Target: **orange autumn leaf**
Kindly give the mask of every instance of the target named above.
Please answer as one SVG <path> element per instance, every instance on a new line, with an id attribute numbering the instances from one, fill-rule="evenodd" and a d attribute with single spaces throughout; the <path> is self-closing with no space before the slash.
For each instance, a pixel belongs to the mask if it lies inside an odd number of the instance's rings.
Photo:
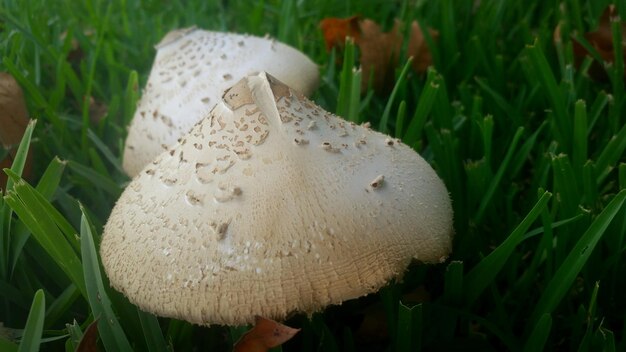
<path id="1" fill-rule="evenodd" d="M 343 19 L 341 18 L 325 18 L 320 23 L 320 28 L 324 36 L 327 51 L 330 51 L 334 47 L 342 48 L 344 46 L 346 38 L 350 37 L 356 40 L 360 37 L 359 19 L 358 15 Z"/>
<path id="2" fill-rule="evenodd" d="M 324 37 L 327 50 L 334 48 L 342 49 L 347 37 L 352 37 L 360 52 L 360 63 L 363 76 L 362 85 L 362 91 L 366 90 L 371 74 L 372 84 L 376 92 L 386 92 L 394 83 L 394 71 L 399 63 L 399 55 L 404 39 L 401 35 L 402 22 L 396 20 L 392 29 L 388 32 L 383 32 L 377 23 L 369 19 L 359 19 L 356 15 L 345 19 L 333 18 L 326 18 L 320 24 Z M 412 66 L 413 70 L 418 73 L 424 73 L 432 63 L 432 55 L 427 45 L 425 38 L 417 21 L 412 21 L 411 29 L 407 47 L 407 56 L 413 57 Z M 438 36 L 437 31 L 429 29 L 429 34 L 435 41 Z"/>
<path id="3" fill-rule="evenodd" d="M 300 329 L 292 328 L 269 319 L 257 316 L 255 320 L 255 326 L 241 337 L 234 345 L 233 352 L 266 352 L 271 348 L 276 347 L 284 343 L 293 337 Z"/>
<path id="4" fill-rule="evenodd" d="M 0 143 L 3 149 L 8 151 L 7 157 L 0 161 L 0 169 L 11 167 L 12 161 L 27 125 L 29 121 L 26 107 L 22 90 L 16 80 L 10 74 L 0 71 Z M 0 171 L 0 189 L 5 187 L 7 179 L 5 172 Z M 24 171 L 25 176 L 29 173 L 30 165 L 28 161 Z"/>

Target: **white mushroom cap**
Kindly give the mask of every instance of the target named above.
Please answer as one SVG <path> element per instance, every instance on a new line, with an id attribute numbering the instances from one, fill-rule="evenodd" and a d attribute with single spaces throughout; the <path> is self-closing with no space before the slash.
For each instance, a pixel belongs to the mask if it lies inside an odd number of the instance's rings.
<path id="1" fill-rule="evenodd" d="M 255 314 L 278 320 L 295 311 L 310 312 L 373 292 L 403 273 L 412 258 L 429 263 L 442 262 L 450 252 L 453 229 L 451 204 L 445 187 L 432 168 L 411 148 L 382 134 L 348 122 L 325 111 L 272 77 L 263 73 L 244 78 L 224 94 L 223 100 L 178 143 L 162 154 L 133 180 L 119 199 L 105 227 L 101 247 L 103 265 L 113 286 L 142 308 L 160 315 L 184 319 L 197 324 L 240 324 L 253 322 Z"/>
<path id="2" fill-rule="evenodd" d="M 124 151 L 123 167 L 129 176 L 133 177 L 169 146 L 173 144 L 203 117 L 207 115 L 220 99 L 224 91 L 246 75 L 265 70 L 307 96 L 311 94 L 317 86 L 319 78 L 318 66 L 302 53 L 295 49 L 272 39 L 237 34 L 206 31 L 193 28 L 170 31 L 156 47 L 157 53 L 146 87 L 130 125 Z"/>

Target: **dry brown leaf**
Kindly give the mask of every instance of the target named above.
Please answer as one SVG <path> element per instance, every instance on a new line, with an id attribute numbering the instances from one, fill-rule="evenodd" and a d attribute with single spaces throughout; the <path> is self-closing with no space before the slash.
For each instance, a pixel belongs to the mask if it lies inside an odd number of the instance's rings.
<path id="1" fill-rule="evenodd" d="M 416 20 L 411 23 L 411 32 L 407 49 L 407 55 L 413 57 L 413 60 L 411 64 L 414 71 L 418 73 L 423 73 L 427 71 L 428 67 L 432 65 L 433 61 L 432 54 L 428 46 L 423 33 L 419 24 Z M 429 28 L 428 31 L 431 38 L 435 41 L 438 40 L 439 32 L 433 29 Z"/>
<path id="2" fill-rule="evenodd" d="M 292 328 L 269 319 L 258 316 L 257 315 L 254 327 L 243 335 L 234 345 L 233 352 L 266 352 L 271 348 L 276 347 L 284 343 L 293 337 L 300 329 Z"/>
<path id="3" fill-rule="evenodd" d="M 382 93 L 393 86 L 394 76 L 394 70 L 398 63 L 400 50 L 402 43 L 402 38 L 399 33 L 401 25 L 400 21 L 396 21 L 393 28 L 390 32 L 382 32 L 379 25 L 372 20 L 366 19 L 360 22 L 361 36 L 359 40 L 354 40 L 360 49 L 360 60 L 363 78 L 362 83 L 362 92 L 366 89 L 371 75 L 373 80 L 372 84 L 376 92 Z"/>
<path id="4" fill-rule="evenodd" d="M 0 141 L 5 148 L 9 148 L 19 143 L 28 123 L 28 115 L 25 104 L 23 93 L 19 85 L 13 77 L 9 74 L 4 72 L 0 72 L 0 111 L 2 111 L 0 119 L 2 127 L 0 130 Z"/>
<path id="5" fill-rule="evenodd" d="M 22 90 L 16 80 L 8 73 L 0 72 L 0 143 L 4 149 L 10 151 L 4 160 L 0 160 L 0 170 L 10 167 L 17 148 L 25 130 L 29 120 Z M 5 172 L 0 171 L 0 189 L 5 187 L 7 179 Z M 30 164 L 28 161 L 24 171 L 25 176 L 29 174 Z"/>
<path id="6" fill-rule="evenodd" d="M 379 93 L 387 92 L 394 84 L 394 71 L 399 62 L 399 55 L 403 40 L 401 32 L 402 23 L 396 19 L 393 29 L 388 32 L 383 32 L 377 23 L 369 19 L 360 20 L 356 15 L 345 19 L 331 18 L 324 19 L 320 24 L 324 37 L 327 50 L 334 48 L 343 48 L 346 37 L 353 37 L 356 45 L 360 48 L 360 62 L 363 76 L 362 85 L 362 91 L 366 90 L 371 74 L 373 89 Z M 412 68 L 418 73 L 424 73 L 432 63 L 432 56 L 418 22 L 413 21 L 407 49 L 408 55 L 413 57 Z M 429 29 L 429 33 L 435 41 L 439 35 L 437 31 Z"/>
<path id="7" fill-rule="evenodd" d="M 85 331 L 77 348 L 75 352 L 97 352 L 98 350 L 97 344 L 98 332 L 98 320 L 96 320 L 90 324 Z"/>
<path id="8" fill-rule="evenodd" d="M 330 51 L 333 47 L 340 48 L 344 47 L 346 38 L 350 37 L 356 40 L 360 38 L 359 17 L 357 16 L 353 16 L 348 18 L 325 18 L 320 23 L 320 28 L 324 36 L 327 51 Z"/>
<path id="9" fill-rule="evenodd" d="M 600 56 L 605 63 L 613 63 L 615 56 L 615 50 L 620 51 L 623 57 L 626 57 L 626 46 L 623 41 L 620 48 L 614 48 L 612 36 L 611 21 L 618 16 L 616 9 L 612 4 L 605 9 L 600 18 L 598 28 L 594 31 L 585 33 L 584 37 Z M 601 63 L 594 61 L 589 70 L 590 77 L 597 80 L 608 80 L 607 74 Z M 576 67 L 580 65 L 589 53 L 577 40 L 573 40 L 573 50 Z M 555 28 L 553 35 L 554 44 L 558 44 L 562 41 L 560 25 Z M 622 23 L 622 37 L 626 39 L 626 25 Z M 626 80 L 626 71 L 624 77 Z"/>

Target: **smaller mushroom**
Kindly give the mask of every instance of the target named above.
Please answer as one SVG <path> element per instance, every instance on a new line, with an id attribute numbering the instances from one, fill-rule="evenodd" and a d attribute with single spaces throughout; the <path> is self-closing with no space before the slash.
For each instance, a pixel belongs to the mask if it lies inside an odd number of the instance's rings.
<path id="1" fill-rule="evenodd" d="M 123 167 L 129 176 L 133 177 L 165 149 L 173 144 L 195 124 L 209 113 L 219 101 L 224 91 L 238 80 L 251 73 L 263 71 L 269 72 L 305 95 L 310 95 L 317 86 L 319 78 L 318 66 L 302 53 L 295 49 L 273 39 L 230 33 L 212 32 L 193 28 L 170 31 L 156 47 L 157 53 L 147 84 L 130 125 L 124 152 Z"/>

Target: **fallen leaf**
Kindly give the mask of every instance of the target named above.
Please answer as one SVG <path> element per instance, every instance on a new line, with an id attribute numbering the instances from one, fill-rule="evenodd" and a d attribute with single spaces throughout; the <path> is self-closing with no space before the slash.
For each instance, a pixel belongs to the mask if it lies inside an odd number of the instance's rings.
<path id="1" fill-rule="evenodd" d="M 411 23 L 411 32 L 407 48 L 407 55 L 413 57 L 413 60 L 411 64 L 414 71 L 418 73 L 425 73 L 430 65 L 431 66 L 433 62 L 432 54 L 428 46 L 423 33 L 419 24 L 416 20 Z M 439 32 L 430 28 L 428 30 L 429 34 L 433 41 L 437 40 L 439 36 Z"/>
<path id="2" fill-rule="evenodd" d="M 98 320 L 96 320 L 90 324 L 85 331 L 77 348 L 75 352 L 97 352 L 98 350 L 97 344 L 98 332 Z"/>
<path id="3" fill-rule="evenodd" d="M 263 352 L 267 351 L 271 348 L 279 346 L 292 338 L 300 329 L 292 328 L 269 319 L 257 316 L 255 320 L 255 326 L 241 337 L 234 345 L 233 352 Z"/>
<path id="4" fill-rule="evenodd" d="M 28 115 L 24 101 L 22 90 L 14 78 L 9 74 L 4 72 L 0 72 L 0 105 L 2 113 L 1 118 L 3 128 L 0 131 L 0 140 L 6 149 L 20 142 L 23 133 L 28 123 Z"/>
<path id="5" fill-rule="evenodd" d="M 3 160 L 0 160 L 0 170 L 11 166 L 15 154 L 29 120 L 22 90 L 16 80 L 8 73 L 0 72 L 0 127 L 0 143 L 3 149 L 8 152 Z M 7 177 L 5 173 L 0 171 L 0 188 L 5 188 Z M 24 172 L 24 176 L 28 175 L 30 171 L 30 162 L 27 162 Z"/>
<path id="6" fill-rule="evenodd" d="M 401 25 L 400 21 L 396 21 L 393 28 L 390 32 L 382 32 L 379 25 L 372 20 L 366 19 L 360 22 L 362 36 L 354 42 L 359 46 L 360 52 L 360 60 L 363 77 L 361 90 L 364 91 L 367 87 L 371 75 L 372 77 L 372 84 L 376 92 L 381 93 L 393 86 L 395 76 L 394 72 L 399 60 L 399 54 L 403 40 L 399 33 Z"/>
<path id="7" fill-rule="evenodd" d="M 330 51 L 333 47 L 338 48 L 344 48 L 346 38 L 350 37 L 356 40 L 360 38 L 359 16 L 354 16 L 347 18 L 325 18 L 320 23 L 320 28 L 322 31 L 325 41 L 327 51 Z"/>
<path id="8" fill-rule="evenodd" d="M 598 28 L 594 31 L 588 32 L 583 35 L 584 39 L 590 44 L 599 55 L 604 62 L 599 62 L 594 60 L 588 72 L 591 78 L 602 81 L 609 79 L 608 75 L 603 67 L 605 63 L 613 63 L 615 58 L 615 50 L 621 52 L 622 56 L 626 58 L 626 46 L 623 40 L 621 47 L 615 48 L 613 44 L 611 23 L 618 15 L 614 6 L 610 4 L 600 16 Z M 574 38 L 572 42 L 573 44 L 573 52 L 576 66 L 579 67 L 586 57 L 591 55 L 588 51 L 579 41 Z M 559 24 L 555 29 L 553 36 L 554 43 L 558 45 L 562 42 L 561 27 Z M 626 25 L 622 23 L 621 27 L 622 33 L 622 37 L 626 39 Z M 626 79 L 626 70 L 623 77 Z"/>
<path id="9" fill-rule="evenodd" d="M 329 52 L 333 48 L 343 49 L 347 37 L 352 37 L 360 52 L 360 63 L 363 76 L 361 91 L 366 91 L 371 74 L 373 89 L 379 93 L 387 92 L 393 85 L 395 77 L 394 70 L 398 66 L 400 51 L 404 40 L 401 34 L 402 23 L 398 20 L 395 21 L 394 26 L 389 32 L 383 32 L 377 23 L 369 19 L 360 19 L 357 15 L 345 19 L 337 18 L 327 18 L 321 21 L 320 26 L 325 40 L 326 48 Z M 417 21 L 412 21 L 411 26 L 411 31 L 407 48 L 407 55 L 413 57 L 412 66 L 413 70 L 418 73 L 424 73 L 432 63 L 432 55 L 421 29 Z M 433 40 L 437 40 L 438 32 L 429 28 L 429 33 Z"/>

